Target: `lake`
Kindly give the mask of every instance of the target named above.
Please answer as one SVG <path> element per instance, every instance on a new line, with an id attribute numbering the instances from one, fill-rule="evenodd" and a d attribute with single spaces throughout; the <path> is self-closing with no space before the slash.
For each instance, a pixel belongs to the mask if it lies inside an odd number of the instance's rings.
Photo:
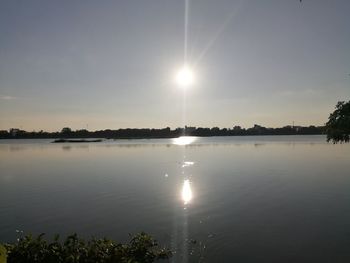
<path id="1" fill-rule="evenodd" d="M 122 241 L 128 240 L 129 234 L 144 231 L 152 235 L 161 243 L 176 251 L 171 262 L 350 262 L 350 144 L 327 144 L 325 136 L 247 136 L 243 137 L 223 137 L 139 140 L 110 140 L 99 143 L 75 143 L 52 144 L 50 140 L 0 140 L 0 242 L 13 241 L 18 237 L 17 229 L 26 233 L 45 233 L 49 236 L 56 233 L 63 235 L 75 232 L 85 237 L 107 237 Z"/>

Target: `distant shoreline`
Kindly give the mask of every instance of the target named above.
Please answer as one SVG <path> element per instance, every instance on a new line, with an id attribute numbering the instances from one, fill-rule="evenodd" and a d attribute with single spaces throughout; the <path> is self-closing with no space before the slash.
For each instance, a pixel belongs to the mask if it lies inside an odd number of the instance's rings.
<path id="1" fill-rule="evenodd" d="M 104 140 L 102 139 L 56 139 L 50 143 L 92 143 L 101 142 Z"/>
<path id="2" fill-rule="evenodd" d="M 194 127 L 177 128 L 172 130 L 169 127 L 161 129 L 130 129 L 132 128 L 114 130 L 106 129 L 107 130 L 89 131 L 84 129 L 74 131 L 67 127 L 63 128 L 60 132 L 47 132 L 43 131 L 35 132 L 36 131 L 30 132 L 19 129 L 13 128 L 9 130 L 0 130 L 0 139 L 60 139 L 64 140 L 71 139 L 123 139 L 148 139 L 171 138 L 176 138 L 182 136 L 212 137 L 215 136 L 240 136 L 281 135 L 320 135 L 325 134 L 325 126 L 310 126 L 306 127 L 298 126 L 286 126 L 279 128 L 267 128 L 259 125 L 255 125 L 251 128 L 246 129 L 239 126 L 235 126 L 232 128 L 223 128 L 221 129 L 217 127 L 210 128 Z"/>

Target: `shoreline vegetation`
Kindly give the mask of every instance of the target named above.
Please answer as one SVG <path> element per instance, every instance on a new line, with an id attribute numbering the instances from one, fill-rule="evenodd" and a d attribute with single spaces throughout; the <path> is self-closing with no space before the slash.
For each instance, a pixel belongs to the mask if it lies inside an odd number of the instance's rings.
<path id="1" fill-rule="evenodd" d="M 129 128 L 114 130 L 109 129 L 103 130 L 89 131 L 85 129 L 77 130 L 74 131 L 67 127 L 63 128 L 60 132 L 32 131 L 31 132 L 15 128 L 12 128 L 8 130 L 0 130 L 0 139 L 58 139 L 54 142 L 97 142 L 103 139 L 144 139 L 167 138 L 174 138 L 182 136 L 196 136 L 201 137 L 224 136 L 240 136 L 273 135 L 316 135 L 325 134 L 325 126 L 310 126 L 306 127 L 298 126 L 286 126 L 279 128 L 268 128 L 258 125 L 254 125 L 253 127 L 245 129 L 239 126 L 235 126 L 232 128 L 223 128 L 215 127 L 211 128 L 193 127 L 189 127 L 172 129 L 168 127 L 161 129 L 139 128 Z M 94 140 L 86 141 L 90 138 Z"/>
<path id="2" fill-rule="evenodd" d="M 51 142 L 54 143 L 87 143 L 100 142 L 104 141 L 102 139 L 98 139 L 92 140 L 94 139 L 90 140 L 92 139 L 89 140 L 85 139 L 57 139 Z"/>
<path id="3" fill-rule="evenodd" d="M 55 235 L 52 240 L 45 239 L 43 234 L 36 236 L 28 235 L 19 237 L 15 243 L 7 243 L 0 247 L 3 250 L 0 254 L 0 262 L 4 262 L 13 263 L 17 263 L 24 262 L 29 263 L 33 262 L 40 263 L 104 263 L 120 262 L 122 263 L 137 262 L 149 263 L 170 258 L 173 254 L 169 249 L 159 246 L 156 240 L 148 234 L 142 232 L 130 237 L 129 242 L 123 244 L 106 238 L 99 239 L 93 238 L 87 240 L 79 237 L 77 234 L 68 235 L 65 239 L 60 239 L 60 235 Z"/>

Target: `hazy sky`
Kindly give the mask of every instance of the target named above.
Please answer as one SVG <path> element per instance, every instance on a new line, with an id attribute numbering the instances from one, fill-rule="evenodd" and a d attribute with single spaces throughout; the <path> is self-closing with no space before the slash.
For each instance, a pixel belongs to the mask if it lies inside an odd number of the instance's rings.
<path id="1" fill-rule="evenodd" d="M 174 82 L 175 71 L 183 64 L 184 50 L 184 1 L 180 0 L 74 1 L 68 0 L 50 1 L 0 0 L 0 128 L 21 127 L 26 130 L 59 130 L 66 125 L 74 129 L 88 128 L 92 130 L 110 128 L 135 127 L 177 127 L 182 125 L 183 93 Z M 211 127 L 232 127 L 236 125 L 247 127 L 257 124 L 272 127 L 288 125 L 295 121 L 295 125 L 324 125 L 337 100 L 350 100 L 350 0 L 342 0 L 282 0 L 189 0 L 188 44 L 188 64 L 196 64 L 196 85 L 187 91 L 187 125 Z"/>

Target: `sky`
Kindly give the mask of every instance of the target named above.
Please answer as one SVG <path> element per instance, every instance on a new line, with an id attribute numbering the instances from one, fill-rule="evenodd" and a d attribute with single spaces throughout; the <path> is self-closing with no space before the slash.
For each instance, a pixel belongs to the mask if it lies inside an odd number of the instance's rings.
<path id="1" fill-rule="evenodd" d="M 184 64 L 185 14 L 185 0 L 147 0 L 109 1 L 81 0 L 39 1 L 0 0 L 0 129 L 19 128 L 30 131 L 35 130 L 59 131 L 64 127 L 93 130 L 127 128 L 154 128 L 183 126 L 183 91 L 174 81 L 177 70 Z M 186 124 L 192 126 L 229 128 L 235 126 L 250 127 L 257 124 L 269 127 L 279 127 L 287 125 L 324 125 L 338 100 L 350 100 L 350 0 L 344 0 L 267 0 L 189 0 L 187 31 L 187 63 L 195 72 L 195 84 L 186 90 Z"/>

